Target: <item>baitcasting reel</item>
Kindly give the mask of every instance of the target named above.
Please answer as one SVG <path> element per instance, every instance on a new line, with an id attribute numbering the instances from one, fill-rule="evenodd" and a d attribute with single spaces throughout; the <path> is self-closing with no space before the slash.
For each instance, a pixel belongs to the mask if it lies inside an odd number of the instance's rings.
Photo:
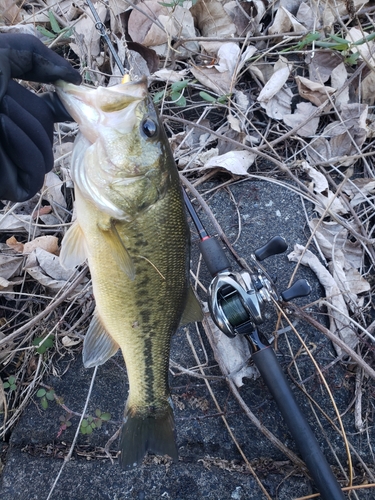
<path id="1" fill-rule="evenodd" d="M 283 237 L 275 236 L 262 247 L 256 250 L 251 256 L 250 271 L 244 270 L 237 272 L 231 270 L 230 264 L 226 257 L 219 262 L 213 262 L 209 259 L 204 258 L 211 263 L 210 273 L 214 276 L 209 288 L 209 308 L 213 319 L 216 324 L 228 337 L 232 338 L 239 334 L 251 334 L 263 321 L 263 315 L 266 304 L 274 300 L 279 302 L 280 299 L 273 280 L 259 262 L 269 257 L 286 251 L 287 245 Z M 311 291 L 310 286 L 306 280 L 302 279 L 296 282 L 288 289 L 281 293 L 281 299 L 285 301 L 308 295 Z M 207 239 L 200 242 L 201 252 L 206 255 L 208 251 L 217 255 L 217 249 L 212 248 L 220 244 L 214 239 Z"/>

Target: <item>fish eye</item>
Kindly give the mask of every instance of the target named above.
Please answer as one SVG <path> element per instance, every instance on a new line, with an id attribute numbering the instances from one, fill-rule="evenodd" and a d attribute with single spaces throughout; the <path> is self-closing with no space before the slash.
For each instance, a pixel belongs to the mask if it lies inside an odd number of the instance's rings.
<path id="1" fill-rule="evenodd" d="M 146 118 L 141 124 L 141 128 L 144 134 L 149 138 L 151 138 L 155 136 L 157 132 L 157 125 L 154 120 L 150 118 Z"/>

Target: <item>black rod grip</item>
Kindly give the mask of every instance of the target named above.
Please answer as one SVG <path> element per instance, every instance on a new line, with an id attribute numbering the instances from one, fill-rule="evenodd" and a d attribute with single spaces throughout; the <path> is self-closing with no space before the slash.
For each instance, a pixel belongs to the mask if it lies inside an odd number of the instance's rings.
<path id="1" fill-rule="evenodd" d="M 205 238 L 199 242 L 199 247 L 203 258 L 211 275 L 214 276 L 220 272 L 230 269 L 231 265 L 219 241 L 215 238 Z"/>
<path id="2" fill-rule="evenodd" d="M 253 360 L 272 395 L 276 401 L 284 419 L 288 426 L 289 430 L 295 441 L 298 449 L 320 493 L 323 500 L 344 500 L 344 496 L 342 491 L 306 419 L 302 413 L 296 401 L 286 378 L 283 372 L 272 347 L 268 347 L 252 354 Z"/>

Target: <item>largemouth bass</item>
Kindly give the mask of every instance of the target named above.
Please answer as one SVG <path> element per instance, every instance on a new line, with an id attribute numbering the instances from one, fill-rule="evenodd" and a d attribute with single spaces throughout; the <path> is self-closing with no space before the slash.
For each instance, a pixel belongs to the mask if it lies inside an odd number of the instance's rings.
<path id="1" fill-rule="evenodd" d="M 168 384 L 169 355 L 171 337 L 181 323 L 201 319 L 200 308 L 189 286 L 189 233 L 178 174 L 167 138 L 148 94 L 146 80 L 125 83 L 108 88 L 100 87 L 96 89 L 59 82 L 57 86 L 58 95 L 66 108 L 79 125 L 80 131 L 73 149 L 71 173 L 75 186 L 76 220 L 63 239 L 60 258 L 63 267 L 72 268 L 88 259 L 96 305 L 94 316 L 85 337 L 83 349 L 83 359 L 85 367 L 92 367 L 103 363 L 121 349 L 126 364 L 129 382 L 129 392 L 120 439 L 120 462 L 124 469 L 139 464 L 148 451 L 157 454 L 166 454 L 177 460 L 175 429 Z"/>

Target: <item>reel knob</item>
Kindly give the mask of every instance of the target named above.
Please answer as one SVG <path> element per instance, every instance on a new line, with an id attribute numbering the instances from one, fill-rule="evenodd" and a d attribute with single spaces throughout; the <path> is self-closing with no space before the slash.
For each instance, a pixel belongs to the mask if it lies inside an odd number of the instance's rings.
<path id="1" fill-rule="evenodd" d="M 299 280 L 295 282 L 292 286 L 283 292 L 281 294 L 282 299 L 287 302 L 296 298 L 306 296 L 310 294 L 311 292 L 311 287 L 306 279 L 299 279 Z"/>
<path id="2" fill-rule="evenodd" d="M 263 246 L 255 250 L 254 254 L 257 260 L 261 261 L 273 255 L 279 254 L 285 252 L 288 246 L 284 238 L 280 236 L 276 236 L 271 239 Z"/>

